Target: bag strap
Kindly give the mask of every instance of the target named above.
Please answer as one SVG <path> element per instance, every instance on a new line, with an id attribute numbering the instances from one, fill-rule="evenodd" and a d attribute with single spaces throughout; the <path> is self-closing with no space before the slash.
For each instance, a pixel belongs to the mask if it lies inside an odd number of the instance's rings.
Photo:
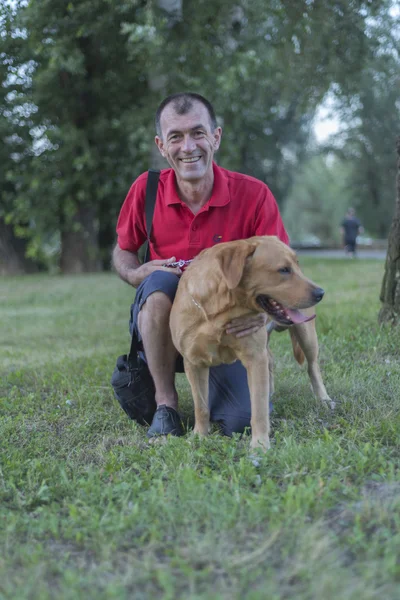
<path id="1" fill-rule="evenodd" d="M 152 222 L 156 201 L 160 171 L 158 170 L 149 169 L 146 189 L 145 206 L 146 228 L 147 236 L 144 262 L 148 262 L 150 253 L 150 235 L 152 227 Z M 130 350 L 128 357 L 128 362 L 131 368 L 137 367 L 137 357 L 138 351 L 142 349 L 142 344 L 138 342 L 137 337 L 132 334 Z"/>
<path id="2" fill-rule="evenodd" d="M 157 194 L 158 184 L 160 175 L 160 171 L 158 170 L 149 169 L 146 190 L 145 208 L 146 224 L 147 237 L 145 255 L 144 262 L 148 262 L 149 258 L 150 250 L 150 237 L 152 226 L 152 222 L 156 200 Z"/>

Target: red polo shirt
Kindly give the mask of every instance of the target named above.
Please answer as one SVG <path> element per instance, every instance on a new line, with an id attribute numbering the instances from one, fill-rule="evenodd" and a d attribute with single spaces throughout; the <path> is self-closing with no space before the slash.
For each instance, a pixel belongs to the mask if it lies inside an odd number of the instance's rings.
<path id="1" fill-rule="evenodd" d="M 172 169 L 161 170 L 150 240 L 150 260 L 165 259 L 175 256 L 177 260 L 188 260 L 194 258 L 200 251 L 217 243 L 247 238 L 257 235 L 275 235 L 288 245 L 288 238 L 275 200 L 269 188 L 262 182 L 252 177 L 224 169 L 213 163 L 214 183 L 211 198 L 195 216 L 186 204 L 180 200 L 177 192 L 175 174 Z M 130 189 L 122 207 L 117 224 L 118 244 L 121 249 L 136 252 L 146 240 L 145 209 L 144 205 L 147 179 L 147 172 L 139 176 Z"/>

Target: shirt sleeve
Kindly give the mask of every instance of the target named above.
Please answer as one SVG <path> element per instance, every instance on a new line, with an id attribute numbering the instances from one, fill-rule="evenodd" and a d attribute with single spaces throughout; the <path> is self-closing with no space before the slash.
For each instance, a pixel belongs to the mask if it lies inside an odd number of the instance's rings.
<path id="1" fill-rule="evenodd" d="M 289 246 L 289 238 L 284 226 L 277 203 L 272 193 L 266 185 L 257 208 L 255 224 L 255 231 L 254 235 L 275 235 L 283 242 Z"/>
<path id="2" fill-rule="evenodd" d="M 134 182 L 129 191 L 122 206 L 119 216 L 116 229 L 118 237 L 118 244 L 121 249 L 133 252 L 137 252 L 147 238 L 146 233 L 146 228 L 144 220 L 144 214 L 145 192 L 146 180 L 142 176 Z"/>

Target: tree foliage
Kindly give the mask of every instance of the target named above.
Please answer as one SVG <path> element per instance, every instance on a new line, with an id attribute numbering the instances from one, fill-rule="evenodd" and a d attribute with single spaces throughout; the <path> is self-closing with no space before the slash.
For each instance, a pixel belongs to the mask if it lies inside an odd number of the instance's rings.
<path id="1" fill-rule="evenodd" d="M 377 237 L 386 238 L 393 214 L 393 201 L 396 177 L 396 163 L 393 148 L 399 131 L 400 113 L 400 37 L 398 32 L 399 18 L 388 14 L 383 18 L 374 19 L 370 25 L 369 34 L 373 42 L 357 81 L 357 89 L 350 95 L 346 94 L 338 87 L 332 91 L 336 97 L 336 108 L 346 126 L 333 142 L 333 149 L 352 166 L 348 184 L 353 191 L 354 199 L 353 203 L 359 207 L 359 214 L 367 230 Z"/>
<path id="2" fill-rule="evenodd" d="M 315 109 L 334 83 L 344 98 L 354 98 L 365 70 L 379 46 L 380 32 L 369 27 L 371 19 L 381 23 L 391 0 L 300 0 L 294 3 L 287 0 L 239 0 L 234 5 L 226 0 L 127 0 L 115 4 L 107 0 L 31 0 L 15 4 L 14 15 L 2 18 L 2 35 L 1 72 L 5 95 L 1 101 L 6 123 L 1 133 L 6 142 L 7 191 L 2 194 L 3 218 L 27 239 L 30 255 L 39 257 L 46 248 L 59 249 L 58 261 L 63 271 L 93 270 L 107 263 L 118 209 L 132 180 L 149 166 L 153 135 L 153 114 L 163 95 L 187 89 L 204 94 L 214 103 L 225 134 L 218 160 L 227 167 L 254 175 L 268 183 L 280 202 L 286 197 L 299 165 L 305 157 Z"/>
<path id="3" fill-rule="evenodd" d="M 311 158 L 303 164 L 300 170 L 294 177 L 293 184 L 284 207 L 283 218 L 291 240 L 296 241 L 301 241 L 312 235 L 316 236 L 325 244 L 337 244 L 341 242 L 340 225 L 348 208 L 354 199 L 349 183 L 351 171 L 348 165 L 340 159 L 329 156 L 318 155 Z"/>
<path id="4" fill-rule="evenodd" d="M 24 173 L 30 168 L 31 156 L 31 137 L 29 132 L 32 124 L 30 118 L 33 109 L 30 102 L 29 93 L 31 65 L 24 55 L 24 37 L 20 34 L 15 34 L 15 14 L 8 5 L 4 4 L 0 6 L 0 39 L 1 43 L 0 62 L 0 80 L 3 84 L 0 88 L 0 255 L 0 273 L 12 272 L 17 273 L 35 271 L 38 267 L 30 257 L 27 241 L 31 226 L 30 219 L 26 211 L 24 198 L 20 196 L 21 182 Z"/>
<path id="5" fill-rule="evenodd" d="M 168 74 L 167 93 L 188 88 L 203 92 L 214 101 L 224 128 L 224 140 L 220 153 L 221 162 L 231 168 L 248 173 L 268 182 L 279 200 L 284 198 L 290 185 L 292 168 L 303 157 L 315 110 L 333 81 L 346 88 L 346 93 L 350 93 L 348 81 L 352 81 L 355 88 L 357 77 L 370 51 L 371 42 L 366 35 L 366 19 L 385 12 L 388 2 L 334 1 L 286 1 L 242 0 L 234 4 L 224 1 L 213 3 L 200 0 L 184 0 L 182 17 L 172 29 L 168 20 L 162 20 L 162 14 L 150 13 L 151 22 L 158 34 L 153 56 L 159 72 Z"/>
<path id="6" fill-rule="evenodd" d="M 43 149 L 37 153 L 33 167 L 40 190 L 27 185 L 27 191 L 35 211 L 41 211 L 40 223 L 45 230 L 57 229 L 61 236 L 61 263 L 65 270 L 93 270 L 99 262 L 98 244 L 100 236 L 110 241 L 112 224 L 116 210 L 115 202 L 119 202 L 134 171 L 134 163 L 144 165 L 141 142 L 145 132 L 140 117 L 140 102 L 145 101 L 147 89 L 142 75 L 145 69 L 146 52 L 141 53 L 134 62 L 129 60 L 126 48 L 126 39 L 121 33 L 122 22 L 140 17 L 140 7 L 131 2 L 114 4 L 103 0 L 72 2 L 48 0 L 39 2 L 32 0 L 22 15 L 22 21 L 29 34 L 28 41 L 36 62 L 32 93 L 34 102 L 39 108 L 36 127 L 41 128 L 36 144 Z"/>

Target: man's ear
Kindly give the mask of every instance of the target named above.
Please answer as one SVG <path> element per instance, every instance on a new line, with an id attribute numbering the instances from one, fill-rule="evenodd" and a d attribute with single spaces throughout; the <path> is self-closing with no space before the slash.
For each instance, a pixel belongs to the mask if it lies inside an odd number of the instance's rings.
<path id="1" fill-rule="evenodd" d="M 219 148 L 221 141 L 222 134 L 222 130 L 221 127 L 217 127 L 213 132 L 214 144 L 215 151 L 217 151 Z"/>
<path id="2" fill-rule="evenodd" d="M 256 247 L 256 243 L 250 243 L 244 240 L 240 240 L 235 243 L 226 247 L 221 247 L 221 251 L 216 257 L 220 267 L 222 275 L 226 282 L 229 289 L 233 289 L 237 287 L 242 279 L 243 273 L 247 258 L 254 253 Z"/>
<path id="3" fill-rule="evenodd" d="M 162 156 L 165 158 L 164 142 L 163 141 L 159 136 L 155 136 L 155 142 Z"/>

